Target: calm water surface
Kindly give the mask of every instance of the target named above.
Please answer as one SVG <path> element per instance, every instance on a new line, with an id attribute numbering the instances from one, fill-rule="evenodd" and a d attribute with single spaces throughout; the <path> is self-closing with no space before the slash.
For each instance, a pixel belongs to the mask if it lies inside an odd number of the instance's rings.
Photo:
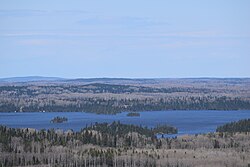
<path id="1" fill-rule="evenodd" d="M 242 119 L 250 118 L 250 111 L 188 111 L 178 111 L 160 111 L 140 112 L 140 117 L 130 117 L 126 116 L 127 112 L 120 113 L 116 115 L 100 115 L 88 113 L 80 112 L 51 112 L 41 113 L 37 112 L 25 113 L 0 113 L 0 124 L 5 125 L 9 127 L 27 128 L 46 129 L 53 128 L 57 129 L 57 128 L 66 130 L 71 129 L 78 131 L 82 128 L 92 123 L 99 122 L 108 122 L 119 121 L 122 123 L 140 125 L 151 127 L 155 126 L 158 124 L 168 124 L 177 127 L 179 131 L 179 135 L 184 134 L 197 134 L 201 133 L 214 132 L 217 126 L 233 121 L 236 121 Z M 68 118 L 68 122 L 59 124 L 50 123 L 50 120 L 57 116 L 64 116 Z"/>

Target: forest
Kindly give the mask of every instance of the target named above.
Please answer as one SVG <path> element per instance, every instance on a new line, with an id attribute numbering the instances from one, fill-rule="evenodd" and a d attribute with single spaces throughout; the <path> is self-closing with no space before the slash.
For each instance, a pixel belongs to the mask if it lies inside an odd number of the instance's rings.
<path id="1" fill-rule="evenodd" d="M 58 117 L 55 117 L 49 122 L 54 123 L 61 123 L 69 121 L 67 120 L 69 119 L 65 117 L 61 117 L 57 116 Z"/>
<path id="2" fill-rule="evenodd" d="M 112 82 L 108 80 L 109 82 L 92 83 L 75 81 L 55 82 L 35 82 L 13 83 L 4 83 L 0 84 L 0 112 L 69 112 L 73 111 L 82 112 L 92 112 L 100 114 L 115 114 L 124 111 L 145 111 L 168 110 L 246 110 L 250 109 L 250 81 L 246 79 L 236 80 L 231 81 L 226 79 L 215 80 L 207 80 L 203 79 L 197 80 L 188 79 L 184 80 L 155 80 L 154 82 L 151 80 L 135 80 L 120 81 L 117 79 Z"/>
<path id="3" fill-rule="evenodd" d="M 140 117 L 140 113 L 136 112 L 130 112 L 126 115 L 129 117 Z"/>
<path id="4" fill-rule="evenodd" d="M 164 135 L 155 134 L 173 134 L 178 133 L 178 129 L 168 125 L 159 125 L 153 128 L 123 124 L 119 122 L 107 123 L 96 123 L 83 128 L 79 131 L 52 129 L 39 130 L 28 128 L 12 128 L 0 125 L 0 167 L 13 166 L 22 166 L 85 167 L 89 166 L 126 167 L 164 167 L 223 166 L 227 167 L 250 166 L 250 144 L 249 119 L 220 126 L 215 133 L 188 135 L 184 135 L 172 138 L 164 138 Z M 90 79 L 54 81 L 20 82 L 0 82 L 0 112 L 70 112 L 74 111 L 83 112 L 91 112 L 101 114 L 115 114 L 124 111 L 129 111 L 135 115 L 139 111 L 176 110 L 250 110 L 250 79 L 216 79 L 202 78 L 200 79 Z M 55 117 L 55 123 L 65 120 L 67 118 Z"/>
<path id="5" fill-rule="evenodd" d="M 119 166 L 129 167 L 144 166 L 151 166 L 155 167 L 162 166 L 174 167 L 203 166 L 225 166 L 229 167 L 240 166 L 250 166 L 250 132 L 220 132 L 204 134 L 190 135 L 186 135 L 173 138 L 157 138 L 155 134 L 161 132 L 173 133 L 169 129 L 176 131 L 176 128 L 167 126 L 158 126 L 154 128 L 150 128 L 132 125 L 121 124 L 120 122 L 114 122 L 112 123 L 98 123 L 88 126 L 77 132 L 71 130 L 65 131 L 52 129 L 46 130 L 38 130 L 27 128 L 22 129 L 10 128 L 4 126 L 0 126 L 0 167 L 13 166 L 27 166 L 31 165 L 36 166 L 62 166 L 66 167 L 108 166 L 112 167 Z"/>
<path id="6" fill-rule="evenodd" d="M 215 130 L 218 132 L 228 132 L 232 133 L 239 132 L 250 132 L 250 119 L 245 119 L 243 120 L 242 120 L 234 122 L 228 123 L 224 125 L 220 126 Z"/>

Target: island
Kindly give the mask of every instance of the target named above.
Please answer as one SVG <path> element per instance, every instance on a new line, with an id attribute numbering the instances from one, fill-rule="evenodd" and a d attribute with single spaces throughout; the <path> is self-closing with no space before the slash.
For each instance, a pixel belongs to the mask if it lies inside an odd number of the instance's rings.
<path id="1" fill-rule="evenodd" d="M 135 112 L 131 112 L 126 115 L 129 117 L 140 117 L 140 113 Z"/>
<path id="2" fill-rule="evenodd" d="M 49 122 L 54 123 L 61 123 L 66 122 L 69 120 L 65 117 L 61 117 L 57 116 L 58 117 L 55 117 Z"/>

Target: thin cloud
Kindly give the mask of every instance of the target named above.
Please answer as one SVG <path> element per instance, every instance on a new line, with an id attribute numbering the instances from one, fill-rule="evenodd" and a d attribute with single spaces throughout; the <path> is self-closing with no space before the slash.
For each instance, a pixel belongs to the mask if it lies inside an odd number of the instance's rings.
<path id="1" fill-rule="evenodd" d="M 83 37 L 90 37 L 97 36 L 97 34 L 83 33 L 66 32 L 59 33 L 55 32 L 13 32 L 9 33 L 4 33 L 0 34 L 0 36 L 5 37 L 39 37 L 37 36 L 42 37 L 46 36 L 53 37 L 80 37 L 78 36 Z"/>
<path id="2" fill-rule="evenodd" d="M 52 15 L 56 14 L 61 15 L 61 14 L 68 15 L 74 15 L 79 14 L 79 15 L 88 13 L 87 11 L 81 10 L 40 10 L 22 9 L 18 9 L 14 10 L 0 10 L 0 17 L 22 17 L 39 16 Z"/>
<path id="3" fill-rule="evenodd" d="M 215 32 L 208 32 L 204 31 L 204 32 L 199 31 L 197 32 L 182 32 L 164 33 L 135 33 L 137 34 L 131 33 L 126 33 L 128 34 L 122 33 L 123 34 L 115 33 L 105 34 L 95 33 L 91 33 L 73 32 L 10 32 L 0 33 L 0 36 L 9 37 L 30 36 L 91 36 L 116 36 L 123 37 L 121 36 L 128 37 L 198 37 L 215 37 L 220 36 L 220 34 Z"/>
<path id="4" fill-rule="evenodd" d="M 54 12 L 60 14 L 85 14 L 90 12 L 83 10 L 56 10 L 52 12 Z"/>
<path id="5" fill-rule="evenodd" d="M 175 37 L 199 37 L 197 38 L 202 37 L 213 37 L 220 36 L 221 34 L 221 33 L 214 31 L 189 31 L 187 32 L 177 32 L 162 34 L 162 36 Z"/>
<path id="6" fill-rule="evenodd" d="M 238 42 L 234 40 L 208 40 L 195 40 L 185 39 L 187 40 L 175 41 L 167 43 L 161 45 L 161 47 L 166 48 L 174 49 L 185 48 L 194 48 L 209 47 L 214 46 L 212 47 L 219 46 L 234 46 L 238 45 Z"/>
<path id="7" fill-rule="evenodd" d="M 250 38 L 250 34 L 227 34 L 219 32 L 213 31 L 197 31 L 181 32 L 161 33 L 152 33 L 148 32 L 134 33 L 118 33 L 112 32 L 104 34 L 105 33 L 89 32 L 78 32 L 74 31 L 56 32 L 52 30 L 51 31 L 43 32 L 39 31 L 29 32 L 25 31 L 13 32 L 4 32 L 0 33 L 0 36 L 5 37 L 119 37 L 144 38 L 198 38 L 228 38 Z"/>
<path id="8" fill-rule="evenodd" d="M 29 45 L 36 46 L 47 45 L 52 44 L 52 41 L 51 40 L 39 39 L 30 39 L 26 40 L 22 40 L 18 41 L 19 44 L 24 45 Z"/>
<path id="9" fill-rule="evenodd" d="M 153 19 L 148 18 L 136 17 L 106 17 L 94 16 L 96 17 L 91 17 L 85 18 L 76 22 L 77 24 L 84 25 L 113 25 L 130 26 L 147 26 L 164 25 L 169 25 L 169 23 L 161 20 L 161 21 Z"/>
<path id="10" fill-rule="evenodd" d="M 43 15 L 44 14 L 48 12 L 45 10 L 34 10 L 26 9 L 24 10 L 0 10 L 0 17 L 20 17 L 35 16 Z"/>

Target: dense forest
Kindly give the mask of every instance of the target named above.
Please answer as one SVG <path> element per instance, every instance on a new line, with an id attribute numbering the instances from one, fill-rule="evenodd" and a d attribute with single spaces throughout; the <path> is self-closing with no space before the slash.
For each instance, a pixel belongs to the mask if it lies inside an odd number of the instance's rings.
<path id="1" fill-rule="evenodd" d="M 106 123 L 97 123 L 85 128 L 78 132 L 70 130 L 66 131 L 50 129 L 48 130 L 21 129 L 9 128 L 4 126 L 0 126 L 0 167 L 15 166 L 56 166 L 72 167 L 89 166 L 134 167 L 138 166 L 153 167 L 163 166 L 172 167 L 203 166 L 226 166 L 230 167 L 237 166 L 245 166 L 250 165 L 250 132 L 240 133 L 212 133 L 200 135 L 188 136 L 181 136 L 174 138 L 156 138 L 154 134 L 166 130 L 168 126 L 159 126 L 152 129 L 133 125 L 127 125 L 116 122 L 110 124 Z"/>
<path id="2" fill-rule="evenodd" d="M 230 133 L 239 132 L 250 132 L 250 119 L 245 119 L 243 120 L 242 120 L 234 122 L 228 123 L 224 125 L 218 127 L 216 131 L 219 132 L 232 132 Z"/>
<path id="3" fill-rule="evenodd" d="M 249 98 L 250 89 L 243 80 L 236 85 L 217 81 L 210 83 L 198 81 L 188 83 L 189 79 L 186 84 L 181 85 L 177 83 L 168 83 L 171 81 L 151 84 L 130 84 L 122 85 L 102 83 L 73 83 L 69 82 L 63 83 L 14 83 L 2 84 L 0 87 L 0 112 L 52 112 L 56 111 L 59 112 L 68 111 L 91 112 L 103 114 L 113 114 L 124 111 L 144 111 L 167 110 L 237 110 L 250 109 L 250 96 Z M 207 87 L 203 87 L 205 83 Z"/>
<path id="4" fill-rule="evenodd" d="M 62 117 L 58 116 L 56 117 L 55 117 L 49 122 L 54 123 L 61 123 L 66 122 L 69 120 L 65 117 Z"/>
<path id="5" fill-rule="evenodd" d="M 66 112 L 73 111 L 88 112 L 92 112 L 100 114 L 113 114 L 118 113 L 124 111 L 148 111 L 171 110 L 231 110 L 250 109 L 250 102 L 242 100 L 239 98 L 229 98 L 224 96 L 222 97 L 201 97 L 179 98 L 170 98 L 166 100 L 162 98 L 156 99 L 151 98 L 141 99 L 122 99 L 120 100 L 112 98 L 113 99 L 91 98 L 86 98 L 79 100 L 75 99 L 71 100 L 65 100 L 65 103 L 60 103 L 54 102 L 57 100 L 43 99 L 37 99 L 39 100 L 31 99 L 16 99 L 10 100 L 6 102 L 1 103 L 0 112 L 40 112 L 44 111 L 49 112 Z"/>
<path id="6" fill-rule="evenodd" d="M 130 112 L 126 115 L 129 117 L 140 117 L 140 113 L 138 112 Z"/>

